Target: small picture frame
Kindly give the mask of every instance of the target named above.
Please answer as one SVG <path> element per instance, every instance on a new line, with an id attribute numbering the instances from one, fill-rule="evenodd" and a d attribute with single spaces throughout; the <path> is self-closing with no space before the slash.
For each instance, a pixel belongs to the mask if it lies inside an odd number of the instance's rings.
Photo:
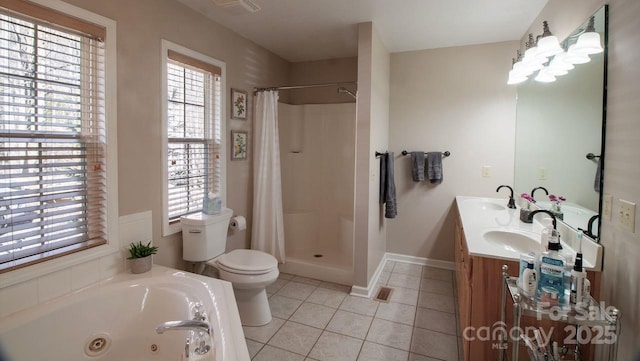
<path id="1" fill-rule="evenodd" d="M 247 119 L 248 103 L 248 93 L 244 91 L 231 88 L 231 119 L 240 119 L 245 120 Z"/>
<path id="2" fill-rule="evenodd" d="M 247 159 L 248 143 L 248 132 L 244 131 L 231 131 L 231 136 L 232 140 L 231 145 L 231 160 L 240 160 Z"/>

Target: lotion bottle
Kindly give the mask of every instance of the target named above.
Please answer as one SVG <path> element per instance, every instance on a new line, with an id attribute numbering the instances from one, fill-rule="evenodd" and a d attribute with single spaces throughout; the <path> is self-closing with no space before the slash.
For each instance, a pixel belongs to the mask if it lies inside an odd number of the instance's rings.
<path id="1" fill-rule="evenodd" d="M 533 261 L 528 261 L 527 266 L 522 273 L 522 279 L 521 283 L 524 294 L 528 297 L 533 297 L 536 295 L 537 285 L 537 277 L 536 272 L 534 269 L 534 265 Z"/>

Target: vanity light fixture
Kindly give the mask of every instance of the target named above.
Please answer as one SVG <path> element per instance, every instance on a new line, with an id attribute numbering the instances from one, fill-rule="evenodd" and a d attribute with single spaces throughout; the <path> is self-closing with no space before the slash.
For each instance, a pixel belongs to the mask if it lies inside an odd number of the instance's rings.
<path id="1" fill-rule="evenodd" d="M 545 59 L 547 58 L 563 52 L 563 50 L 559 43 L 557 37 L 552 34 L 549 29 L 548 21 L 543 21 L 543 33 L 537 42 L 537 50 L 536 57 Z"/>
<path id="2" fill-rule="evenodd" d="M 533 72 L 539 70 L 543 67 L 543 64 L 547 61 L 547 57 L 542 57 L 538 55 L 538 49 L 536 43 L 532 34 L 530 32 L 528 42 L 526 42 L 526 50 L 522 62 L 527 68 Z"/>
<path id="3" fill-rule="evenodd" d="M 592 16 L 589 21 L 588 25 L 584 33 L 579 36 L 574 48 L 573 51 L 577 54 L 587 55 L 600 53 L 604 51 L 604 50 L 601 44 L 600 34 L 595 31 L 595 18 L 596 17 Z"/>
<path id="4" fill-rule="evenodd" d="M 556 80 L 556 76 L 561 76 L 566 74 L 574 68 L 573 64 L 584 64 L 591 60 L 587 54 L 593 54 L 603 51 L 600 42 L 600 36 L 595 30 L 594 24 L 595 20 L 592 16 L 587 27 L 576 43 L 569 46 L 566 53 L 563 48 L 559 43 L 557 38 L 549 31 L 549 25 L 547 21 L 543 21 L 543 34 L 535 38 L 531 32 L 528 36 L 528 40 L 525 44 L 526 50 L 523 57 L 519 50 L 517 50 L 518 57 L 513 60 L 513 66 L 509 73 L 507 84 L 513 85 L 526 81 L 534 72 L 538 72 L 534 79 L 540 82 L 552 82 Z"/>

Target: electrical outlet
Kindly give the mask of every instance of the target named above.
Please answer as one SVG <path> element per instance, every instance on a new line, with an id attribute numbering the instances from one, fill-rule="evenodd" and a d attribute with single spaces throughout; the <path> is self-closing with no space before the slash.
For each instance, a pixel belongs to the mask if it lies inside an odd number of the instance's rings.
<path id="1" fill-rule="evenodd" d="M 620 199 L 619 201 L 620 205 L 619 209 L 620 217 L 619 225 L 622 229 L 627 230 L 633 233 L 635 226 L 635 203 L 634 203 Z"/>
<path id="2" fill-rule="evenodd" d="M 602 214 L 603 220 L 609 220 L 610 222 L 612 215 L 612 204 L 613 200 L 612 199 L 612 195 L 608 194 L 604 194 L 603 196 L 602 209 Z"/>
<path id="3" fill-rule="evenodd" d="M 546 180 L 547 178 L 547 169 L 543 167 L 540 167 L 538 171 L 538 179 L 541 180 Z"/>
<path id="4" fill-rule="evenodd" d="M 491 166 L 486 165 L 482 167 L 482 177 L 490 177 L 491 173 Z"/>

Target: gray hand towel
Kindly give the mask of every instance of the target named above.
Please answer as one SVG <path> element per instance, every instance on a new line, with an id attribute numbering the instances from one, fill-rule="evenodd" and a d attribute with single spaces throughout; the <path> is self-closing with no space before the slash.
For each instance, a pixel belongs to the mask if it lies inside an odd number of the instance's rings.
<path id="1" fill-rule="evenodd" d="M 602 156 L 598 158 L 596 173 L 594 183 L 594 189 L 596 192 L 600 193 L 601 189 L 600 188 L 601 184 L 602 168 Z"/>
<path id="2" fill-rule="evenodd" d="M 395 218 L 397 214 L 397 204 L 394 177 L 394 156 L 393 152 L 388 152 L 380 156 L 380 189 L 379 198 L 380 204 L 385 204 L 385 218 Z"/>
<path id="3" fill-rule="evenodd" d="M 427 152 L 427 176 L 432 184 L 438 184 L 442 183 L 443 179 L 442 162 L 442 152 Z"/>
<path id="4" fill-rule="evenodd" d="M 411 152 L 412 176 L 413 181 L 419 182 L 424 180 L 424 171 L 425 161 L 424 152 L 420 151 L 421 152 Z"/>

